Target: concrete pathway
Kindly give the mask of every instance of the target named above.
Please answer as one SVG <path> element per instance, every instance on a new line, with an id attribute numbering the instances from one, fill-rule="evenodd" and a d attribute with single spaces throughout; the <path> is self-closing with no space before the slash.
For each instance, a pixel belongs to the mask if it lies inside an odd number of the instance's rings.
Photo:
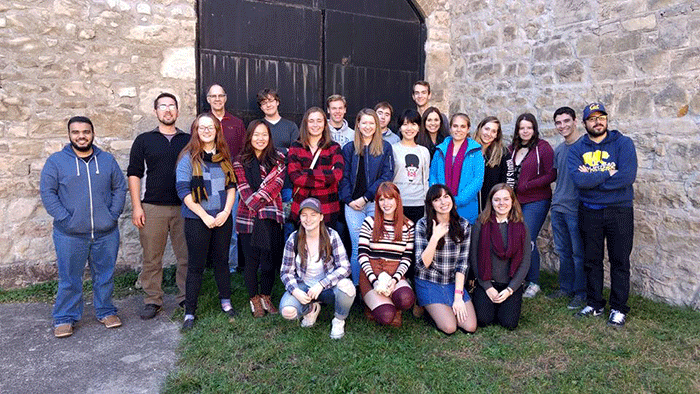
<path id="1" fill-rule="evenodd" d="M 115 301 L 123 326 L 115 329 L 107 329 L 95 319 L 93 305 L 86 305 L 82 320 L 77 324 L 71 337 L 59 339 L 54 338 L 51 315 L 52 305 L 42 303 L 0 304 L 0 394 L 21 393 L 158 393 L 168 373 L 174 370 L 178 356 L 176 351 L 180 338 L 179 323 L 170 319 L 175 307 L 174 296 L 166 296 L 164 308 L 154 319 L 147 321 L 140 320 L 138 312 L 142 306 L 142 295 Z"/>

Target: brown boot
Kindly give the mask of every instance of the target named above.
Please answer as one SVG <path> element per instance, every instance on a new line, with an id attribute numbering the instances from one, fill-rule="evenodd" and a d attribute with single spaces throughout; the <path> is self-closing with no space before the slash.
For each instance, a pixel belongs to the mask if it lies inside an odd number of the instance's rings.
<path id="1" fill-rule="evenodd" d="M 395 315 L 393 319 L 389 324 L 390 326 L 397 327 L 401 327 L 402 323 L 402 311 L 397 309 Z"/>
<path id="2" fill-rule="evenodd" d="M 375 319 L 371 312 L 371 311 L 365 304 L 364 309 L 364 313 L 366 318 L 371 321 L 375 321 Z"/>
<path id="3" fill-rule="evenodd" d="M 278 314 L 279 312 L 277 308 L 275 308 L 274 304 L 271 300 L 270 295 L 266 295 L 262 294 L 264 295 L 260 295 L 263 309 L 269 313 L 272 314 Z"/>
<path id="4" fill-rule="evenodd" d="M 260 295 L 256 295 L 250 299 L 250 303 L 251 311 L 253 315 L 253 317 L 258 318 L 262 317 L 265 315 L 265 311 L 262 304 Z"/>

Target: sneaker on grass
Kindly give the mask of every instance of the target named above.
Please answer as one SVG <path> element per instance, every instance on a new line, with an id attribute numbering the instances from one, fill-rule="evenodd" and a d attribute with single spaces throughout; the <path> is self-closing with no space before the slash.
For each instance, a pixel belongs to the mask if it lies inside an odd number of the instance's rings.
<path id="1" fill-rule="evenodd" d="M 304 314 L 301 324 L 302 327 L 312 327 L 315 323 L 320 312 L 321 308 L 319 302 L 314 302 L 316 303 L 312 303 L 310 310 L 305 316 Z"/>
<path id="2" fill-rule="evenodd" d="M 623 313 L 615 309 L 612 309 L 608 320 L 607 325 L 612 327 L 615 328 L 623 328 L 625 324 L 626 319 L 626 315 Z"/>
<path id="3" fill-rule="evenodd" d="M 588 305 L 575 314 L 576 317 L 578 317 L 601 316 L 604 312 L 604 308 L 602 308 L 596 309 Z"/>
<path id="4" fill-rule="evenodd" d="M 330 338 L 335 339 L 341 339 L 344 335 L 344 330 L 345 320 L 341 320 L 337 318 L 334 317 L 332 320 L 332 326 L 330 334 Z"/>
<path id="5" fill-rule="evenodd" d="M 534 283 L 530 283 L 523 294 L 523 298 L 534 298 L 536 295 L 540 290 L 540 286 Z"/>

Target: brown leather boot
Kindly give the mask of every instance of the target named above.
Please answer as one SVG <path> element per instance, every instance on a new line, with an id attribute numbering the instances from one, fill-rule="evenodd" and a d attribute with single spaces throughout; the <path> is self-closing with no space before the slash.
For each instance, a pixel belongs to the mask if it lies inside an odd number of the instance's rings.
<path id="1" fill-rule="evenodd" d="M 261 300 L 263 309 L 269 313 L 272 314 L 277 314 L 279 313 L 278 309 L 274 306 L 274 304 L 271 300 L 270 295 L 266 295 L 262 294 L 264 295 L 260 295 Z"/>
<path id="2" fill-rule="evenodd" d="M 371 321 L 375 321 L 375 319 L 371 312 L 371 311 L 365 304 L 364 309 L 364 313 L 366 318 Z"/>
<path id="3" fill-rule="evenodd" d="M 262 304 L 260 295 L 257 295 L 251 298 L 250 299 L 250 303 L 251 311 L 253 315 L 253 317 L 258 318 L 262 317 L 265 315 L 265 311 Z"/>
<path id="4" fill-rule="evenodd" d="M 402 323 L 402 311 L 397 309 L 395 315 L 393 319 L 389 324 L 390 326 L 397 327 L 401 327 Z"/>

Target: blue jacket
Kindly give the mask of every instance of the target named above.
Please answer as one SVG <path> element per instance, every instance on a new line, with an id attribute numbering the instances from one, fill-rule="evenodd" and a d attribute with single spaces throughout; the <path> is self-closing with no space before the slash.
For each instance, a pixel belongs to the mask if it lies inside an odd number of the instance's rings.
<path id="1" fill-rule="evenodd" d="M 114 157 L 93 145 L 93 155 L 87 163 L 75 154 L 69 143 L 62 150 L 51 155 L 47 160 L 41 172 L 40 188 L 41 198 L 46 210 L 54 219 L 54 228 L 70 235 L 78 235 L 96 237 L 110 233 L 117 225 L 117 221 L 124 208 L 126 192 L 125 177 Z"/>
<path id="2" fill-rule="evenodd" d="M 373 201 L 378 188 L 382 182 L 393 180 L 394 170 L 393 152 L 390 144 L 386 141 L 382 141 L 383 147 L 383 151 L 381 155 L 377 156 L 372 156 L 369 152 L 369 147 L 364 147 L 365 172 L 367 183 L 367 190 L 364 196 L 369 201 Z M 351 203 L 353 192 L 356 182 L 360 156 L 355 153 L 354 144 L 352 141 L 345 144 L 342 150 L 345 165 L 343 173 L 343 177 L 340 184 L 339 196 L 341 201 L 346 204 Z"/>
<path id="3" fill-rule="evenodd" d="M 478 214 L 478 194 L 482 187 L 484 176 L 484 160 L 481 150 L 481 146 L 474 140 L 467 138 L 467 147 L 460 177 L 457 195 L 455 197 L 456 209 L 460 216 L 468 220 L 470 224 L 475 224 Z M 447 137 L 442 143 L 437 146 L 431 164 L 429 182 L 431 186 L 435 184 L 446 184 L 446 176 L 445 163 L 449 144 L 452 140 L 452 137 Z"/>
<path id="4" fill-rule="evenodd" d="M 569 151 L 567 160 L 568 168 L 574 183 L 579 188 L 579 198 L 581 203 L 594 207 L 617 206 L 626 206 L 631 207 L 634 197 L 633 184 L 635 180 L 638 166 L 636 152 L 633 141 L 616 130 L 609 130 L 607 136 L 599 143 L 592 142 L 587 134 L 572 145 Z M 581 164 L 587 168 L 588 172 L 578 171 Z M 611 176 L 609 170 L 616 169 L 618 172 Z"/>

